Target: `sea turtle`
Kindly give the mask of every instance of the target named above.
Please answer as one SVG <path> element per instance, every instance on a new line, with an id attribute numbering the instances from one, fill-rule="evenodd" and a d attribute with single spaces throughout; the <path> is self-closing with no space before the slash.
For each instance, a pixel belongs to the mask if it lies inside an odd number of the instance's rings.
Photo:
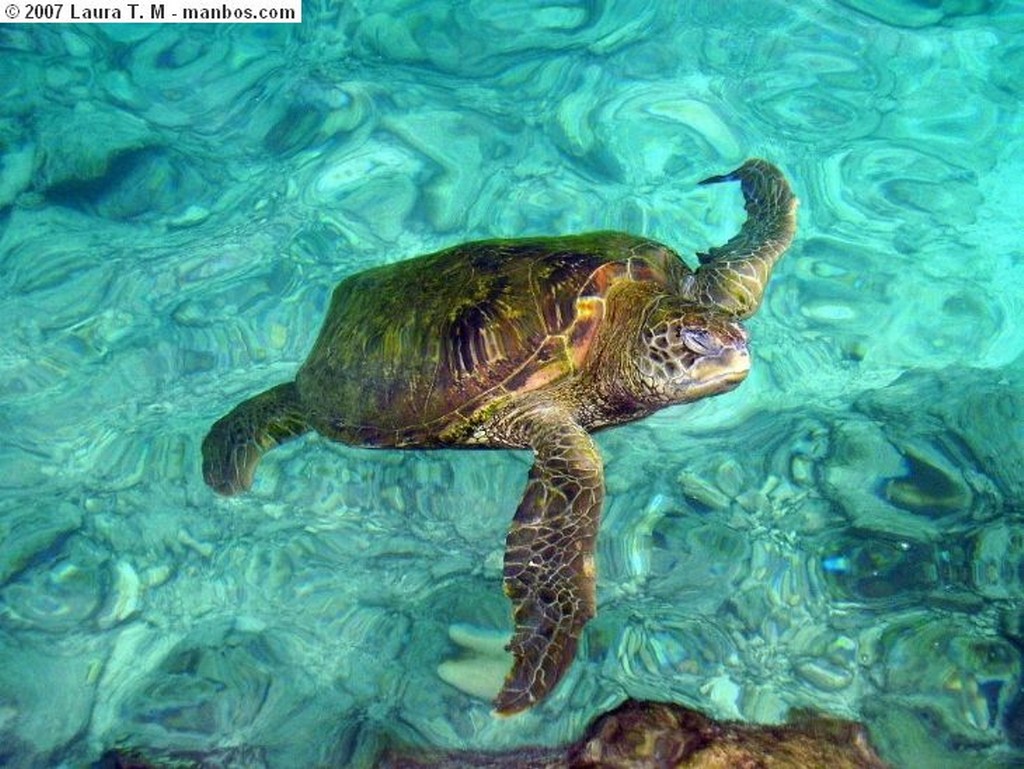
<path id="1" fill-rule="evenodd" d="M 352 275 L 337 285 L 320 335 L 293 382 L 280 384 L 244 402 L 214 424 L 202 445 L 204 480 L 219 493 L 230 495 L 249 489 L 258 462 L 268 449 L 311 430 L 349 445 L 388 448 L 479 447 L 533 449 L 534 462 L 507 537 L 503 586 L 513 605 L 512 669 L 494 703 L 499 714 L 527 709 L 550 693 L 571 663 L 582 628 L 595 613 L 595 543 L 604 494 L 602 461 L 590 432 L 638 419 L 659 409 L 730 391 L 746 377 L 750 364 L 746 333 L 738 322 L 756 312 L 773 267 L 793 239 L 797 202 L 780 170 L 766 160 L 751 159 L 731 173 L 706 179 L 701 184 L 740 181 L 748 217 L 736 237 L 699 256 L 699 267 L 691 270 L 674 251 L 658 242 L 619 232 L 474 242 Z"/>

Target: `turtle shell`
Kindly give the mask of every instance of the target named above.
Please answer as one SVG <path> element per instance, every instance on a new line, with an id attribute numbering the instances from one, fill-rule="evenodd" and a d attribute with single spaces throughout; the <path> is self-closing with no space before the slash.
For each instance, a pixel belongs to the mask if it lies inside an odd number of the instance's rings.
<path id="1" fill-rule="evenodd" d="M 474 242 L 398 263 L 377 267 L 349 277 L 336 287 L 325 322 L 311 354 L 297 376 L 299 393 L 317 430 L 335 439 L 369 445 L 430 444 L 453 419 L 464 418 L 492 398 L 544 388 L 572 372 L 582 361 L 604 316 L 604 298 L 612 285 L 621 280 L 650 280 L 669 285 L 685 267 L 677 255 L 660 244 L 623 233 L 608 232 L 566 237 Z"/>

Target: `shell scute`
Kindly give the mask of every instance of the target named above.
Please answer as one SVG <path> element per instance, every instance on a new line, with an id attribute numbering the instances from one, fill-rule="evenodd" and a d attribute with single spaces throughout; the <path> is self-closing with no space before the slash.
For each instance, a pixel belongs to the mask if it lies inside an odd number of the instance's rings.
<path id="1" fill-rule="evenodd" d="M 615 281 L 657 278 L 663 271 L 634 255 L 647 241 L 616 233 L 600 233 L 587 236 L 473 243 L 359 273 L 343 281 L 336 290 L 321 334 L 297 381 L 304 398 L 322 413 L 318 426 L 339 437 L 365 436 L 368 425 L 374 437 L 392 431 L 438 431 L 448 415 L 467 412 L 485 399 L 545 387 L 580 366 L 604 316 L 604 297 Z"/>

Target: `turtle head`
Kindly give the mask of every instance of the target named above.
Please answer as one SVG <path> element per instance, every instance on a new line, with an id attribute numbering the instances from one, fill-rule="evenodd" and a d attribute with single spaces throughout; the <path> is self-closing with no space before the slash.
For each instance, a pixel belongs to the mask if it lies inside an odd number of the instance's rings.
<path id="1" fill-rule="evenodd" d="M 750 366 L 747 332 L 732 318 L 693 304 L 683 304 L 667 299 L 654 306 L 641 333 L 641 347 L 637 369 L 643 399 L 662 404 L 683 403 L 732 390 L 747 377 Z"/>

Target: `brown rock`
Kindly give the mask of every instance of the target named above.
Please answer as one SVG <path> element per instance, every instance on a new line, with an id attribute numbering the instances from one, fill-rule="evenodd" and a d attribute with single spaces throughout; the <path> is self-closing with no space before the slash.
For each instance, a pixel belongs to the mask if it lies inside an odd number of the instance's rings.
<path id="1" fill-rule="evenodd" d="M 865 729 L 858 723 L 799 712 L 788 725 L 768 726 L 714 721 L 693 710 L 673 704 L 629 700 L 613 711 L 598 718 L 579 741 L 563 749 L 521 749 L 508 753 L 455 752 L 439 755 L 391 753 L 379 765 L 384 769 L 416 769 L 425 767 L 479 769 L 777 769 L 883 769 L 887 766 L 870 746 Z"/>

